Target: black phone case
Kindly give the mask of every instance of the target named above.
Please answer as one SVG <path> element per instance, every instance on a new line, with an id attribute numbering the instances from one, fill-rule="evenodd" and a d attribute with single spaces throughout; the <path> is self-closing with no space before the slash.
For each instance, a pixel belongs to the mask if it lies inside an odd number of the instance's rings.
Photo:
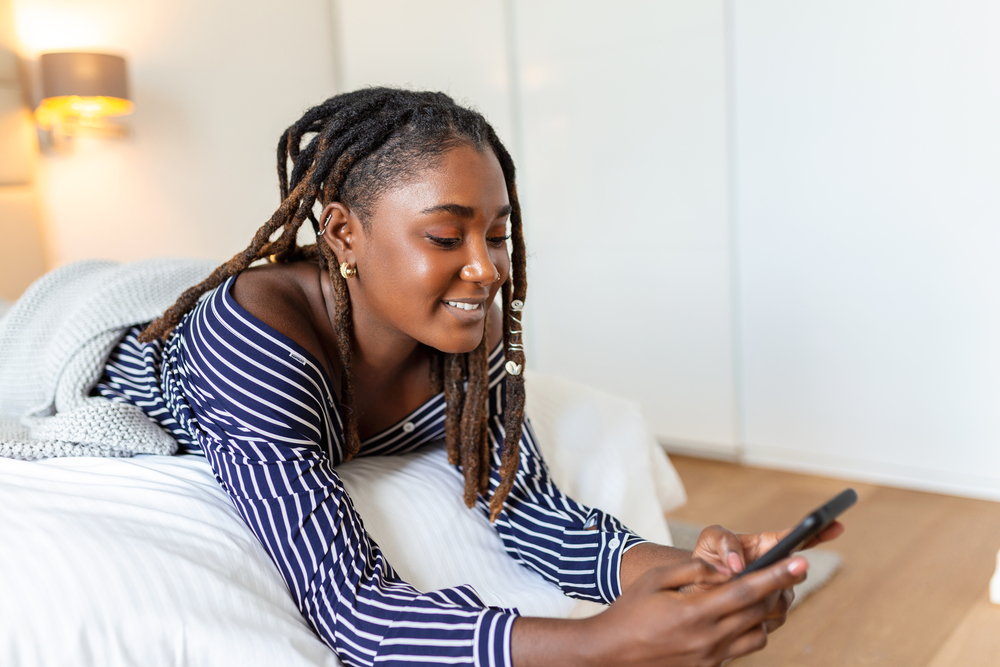
<path id="1" fill-rule="evenodd" d="M 767 567 L 787 557 L 834 522 L 837 517 L 856 502 L 858 497 L 854 489 L 848 488 L 809 515 L 784 538 L 765 554 L 748 565 L 737 577 L 738 578 Z"/>

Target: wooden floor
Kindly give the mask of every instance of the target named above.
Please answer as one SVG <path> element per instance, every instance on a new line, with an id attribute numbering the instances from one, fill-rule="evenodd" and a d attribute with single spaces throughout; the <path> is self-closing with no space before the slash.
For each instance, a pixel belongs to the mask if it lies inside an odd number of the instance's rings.
<path id="1" fill-rule="evenodd" d="M 859 502 L 842 517 L 848 531 L 828 547 L 844 555 L 843 568 L 829 583 L 792 612 L 786 625 L 769 638 L 769 644 L 762 652 L 731 662 L 730 667 L 903 667 L 1000 666 L 1000 606 L 989 603 L 987 590 L 1000 548 L 1000 504 L 851 482 L 859 494 Z M 690 496 L 687 505 L 667 515 L 671 518 L 702 525 L 717 523 L 745 533 L 789 527 L 849 484 L 838 480 L 747 467 L 719 461 L 671 456 Z"/>

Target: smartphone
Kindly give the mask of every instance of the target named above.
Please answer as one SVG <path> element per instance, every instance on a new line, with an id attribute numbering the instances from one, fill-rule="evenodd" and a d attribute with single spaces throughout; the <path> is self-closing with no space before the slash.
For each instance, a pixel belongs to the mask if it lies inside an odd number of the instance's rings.
<path id="1" fill-rule="evenodd" d="M 801 522 L 784 538 L 765 554 L 748 565 L 736 578 L 765 568 L 787 557 L 832 524 L 837 517 L 847 509 L 856 503 L 858 497 L 856 492 L 853 488 L 848 488 L 810 514 Z"/>

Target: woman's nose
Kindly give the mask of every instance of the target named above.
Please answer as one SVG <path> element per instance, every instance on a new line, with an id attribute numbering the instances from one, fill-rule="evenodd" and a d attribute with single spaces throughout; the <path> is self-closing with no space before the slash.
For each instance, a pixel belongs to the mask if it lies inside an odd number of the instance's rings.
<path id="1" fill-rule="evenodd" d="M 470 282 L 474 282 L 486 285 L 492 284 L 499 280 L 500 276 L 499 272 L 492 260 L 488 249 L 485 243 L 481 242 L 470 243 L 470 252 L 466 262 L 462 269 L 461 274 L 462 279 Z"/>

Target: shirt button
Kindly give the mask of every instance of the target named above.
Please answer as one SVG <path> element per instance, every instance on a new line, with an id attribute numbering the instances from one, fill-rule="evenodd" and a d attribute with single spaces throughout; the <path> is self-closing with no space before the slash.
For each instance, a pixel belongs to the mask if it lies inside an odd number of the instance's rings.
<path id="1" fill-rule="evenodd" d="M 608 543 L 608 547 L 611 549 L 615 549 L 619 546 L 621 542 L 620 542 L 619 538 L 616 537 L 611 539 Z"/>
<path id="2" fill-rule="evenodd" d="M 405 433 L 409 433 L 415 430 L 415 425 L 411 422 L 407 422 L 402 426 L 403 430 Z"/>

